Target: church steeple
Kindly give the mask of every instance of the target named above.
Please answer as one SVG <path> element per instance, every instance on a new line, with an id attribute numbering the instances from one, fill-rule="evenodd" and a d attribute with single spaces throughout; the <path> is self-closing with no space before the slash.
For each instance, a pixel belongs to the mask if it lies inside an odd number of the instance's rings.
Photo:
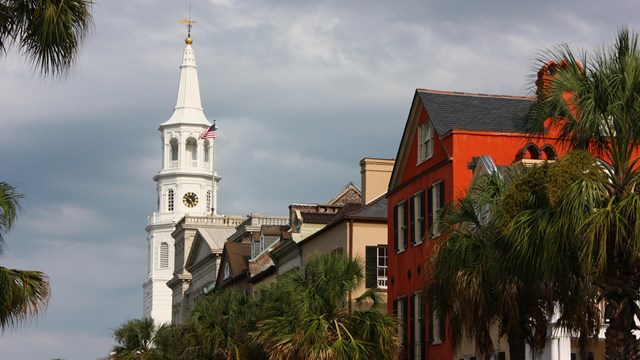
<path id="1" fill-rule="evenodd" d="M 185 216 L 216 216 L 218 182 L 222 179 L 215 173 L 215 136 L 200 136 L 212 126 L 205 116 L 202 108 L 195 56 L 190 31 L 192 19 L 181 21 L 187 23 L 189 31 L 182 59 L 176 104 L 172 116 L 165 122 L 160 125 L 162 147 L 161 158 L 161 169 L 153 178 L 156 183 L 157 199 L 157 209 L 150 217 L 146 228 L 148 247 L 148 275 L 143 287 L 143 316 L 153 318 L 156 323 L 171 322 L 174 315 L 172 306 L 173 292 L 166 284 L 173 277 L 175 266 L 175 240 L 171 235 L 175 227 L 175 223 Z"/>
<path id="2" fill-rule="evenodd" d="M 190 34 L 191 26 L 195 21 L 190 19 L 188 20 L 182 19 L 181 21 L 188 24 L 188 36 L 185 40 L 186 46 L 183 53 L 183 59 L 180 68 L 180 78 L 177 99 L 173 114 L 170 119 L 161 125 L 161 127 L 178 123 L 200 125 L 210 125 L 203 112 L 201 101 L 198 77 L 194 51 L 191 45 L 193 41 Z"/>

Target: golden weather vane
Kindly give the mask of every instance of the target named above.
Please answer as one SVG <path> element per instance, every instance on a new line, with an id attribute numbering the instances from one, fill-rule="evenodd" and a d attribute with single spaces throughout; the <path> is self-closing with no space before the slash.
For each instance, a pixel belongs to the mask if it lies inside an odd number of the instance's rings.
<path id="1" fill-rule="evenodd" d="M 188 37 L 190 37 L 191 27 L 192 29 L 192 24 L 198 23 L 196 22 L 198 21 L 191 19 L 192 18 L 186 19 L 182 18 L 180 21 L 181 23 L 185 23 L 187 24 L 188 32 Z"/>

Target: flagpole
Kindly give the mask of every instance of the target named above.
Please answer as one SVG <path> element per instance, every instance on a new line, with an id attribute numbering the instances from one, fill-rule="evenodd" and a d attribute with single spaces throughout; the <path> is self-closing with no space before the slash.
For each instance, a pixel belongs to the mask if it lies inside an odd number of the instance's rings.
<path id="1" fill-rule="evenodd" d="M 213 152 L 212 157 L 212 192 L 211 207 L 210 212 L 212 216 L 216 216 L 217 200 L 216 177 L 216 169 L 215 165 L 216 161 L 216 147 L 217 137 L 212 138 L 212 148 Z M 213 127 L 214 131 L 217 130 L 216 123 L 213 119 Z"/>

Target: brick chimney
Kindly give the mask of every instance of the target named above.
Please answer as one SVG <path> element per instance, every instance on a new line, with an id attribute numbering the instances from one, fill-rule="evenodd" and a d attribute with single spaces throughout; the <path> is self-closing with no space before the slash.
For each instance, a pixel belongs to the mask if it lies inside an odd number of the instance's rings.
<path id="1" fill-rule="evenodd" d="M 362 200 L 364 206 L 371 201 L 374 200 L 387 192 L 390 179 L 394 166 L 395 160 L 385 159 L 365 158 L 360 161 L 361 173 L 361 178 Z"/>

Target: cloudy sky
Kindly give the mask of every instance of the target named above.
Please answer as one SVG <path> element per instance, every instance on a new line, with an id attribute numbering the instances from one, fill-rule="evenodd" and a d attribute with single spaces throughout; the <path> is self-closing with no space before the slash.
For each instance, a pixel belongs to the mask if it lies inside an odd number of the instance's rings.
<path id="1" fill-rule="evenodd" d="M 192 32 L 205 114 L 218 122 L 217 169 L 222 178 L 218 207 L 222 213 L 286 215 L 288 204 L 296 202 L 325 202 L 350 181 L 360 185 L 358 162 L 364 157 L 394 158 L 415 88 L 527 96 L 535 61 L 542 50 L 563 42 L 589 49 L 613 39 L 617 29 L 625 25 L 640 31 L 640 3 L 634 0 L 530 1 L 408 0 L 404 1 L 192 0 L 192 16 L 198 21 Z M 159 170 L 161 155 L 158 125 L 169 118 L 175 105 L 179 68 L 187 29 L 178 20 L 189 16 L 188 0 L 97 1 L 93 8 L 95 26 L 72 73 L 64 82 L 40 79 L 16 52 L 0 57 L 0 180 L 15 184 L 27 195 L 17 227 L 7 236 L 8 250 L 0 262 L 3 266 L 41 270 L 50 275 L 53 293 L 47 312 L 38 321 L 0 335 L 0 359 L 93 359 L 106 355 L 113 345 L 112 330 L 128 319 L 142 316 L 142 285 L 146 275 L 146 220 L 157 204 L 153 175 Z"/>

